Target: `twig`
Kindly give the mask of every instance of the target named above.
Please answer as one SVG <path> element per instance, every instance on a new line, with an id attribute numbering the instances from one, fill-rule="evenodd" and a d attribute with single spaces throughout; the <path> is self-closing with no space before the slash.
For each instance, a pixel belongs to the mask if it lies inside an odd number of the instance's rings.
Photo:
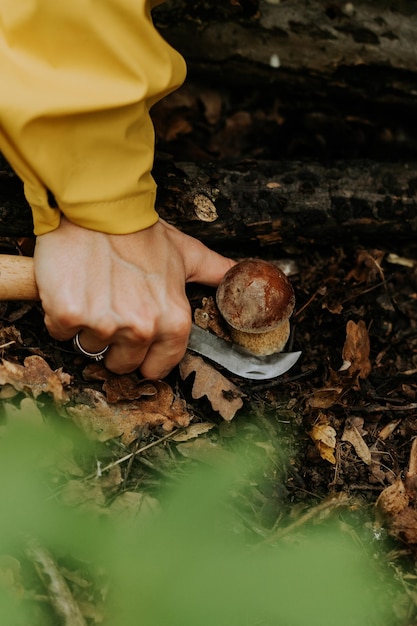
<path id="1" fill-rule="evenodd" d="M 26 544 L 26 552 L 33 564 L 48 593 L 50 601 L 55 611 L 63 620 L 63 626 L 88 626 L 71 592 L 67 583 L 61 573 L 51 554 L 33 538 L 29 538 Z"/>
<path id="2" fill-rule="evenodd" d="M 3 349 L 11 346 L 12 345 L 16 344 L 16 341 L 14 340 L 12 340 L 8 342 L 0 345 L 0 349 Z"/>
<path id="3" fill-rule="evenodd" d="M 367 413 L 382 412 L 392 412 L 413 411 L 417 409 L 417 403 L 415 402 L 401 405 L 397 405 L 389 404 L 385 405 L 375 404 L 371 404 L 363 406 L 359 405 L 351 405 L 349 408 L 354 412 L 363 412 Z"/>
<path id="4" fill-rule="evenodd" d="M 279 527 L 268 536 L 262 543 L 272 543 L 296 531 L 320 515 L 324 514 L 328 515 L 337 509 L 346 506 L 351 500 L 350 496 L 344 493 L 340 493 L 332 497 L 313 507 L 291 524 L 283 528 Z"/>
<path id="5" fill-rule="evenodd" d="M 177 428 L 166 435 L 157 440 L 146 445 L 138 449 L 111 463 L 100 469 L 101 474 L 102 473 L 109 470 L 118 465 L 133 458 L 134 457 L 163 442 L 170 438 L 175 434 L 182 430 L 182 428 Z M 90 475 L 85 477 L 85 479 L 89 479 L 97 477 L 96 473 Z"/>
<path id="6" fill-rule="evenodd" d="M 294 313 L 293 318 L 298 317 L 315 299 L 318 295 L 320 296 L 324 295 L 321 292 L 326 285 L 329 281 L 331 279 L 327 278 L 316 290 L 302 307 Z"/>

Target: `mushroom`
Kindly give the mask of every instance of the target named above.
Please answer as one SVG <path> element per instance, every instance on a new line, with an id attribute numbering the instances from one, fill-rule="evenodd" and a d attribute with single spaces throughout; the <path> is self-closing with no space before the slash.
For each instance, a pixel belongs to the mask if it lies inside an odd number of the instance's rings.
<path id="1" fill-rule="evenodd" d="M 232 340 L 254 354 L 263 356 L 282 351 L 289 338 L 290 330 L 289 319 L 293 311 L 295 303 L 294 291 L 290 282 L 284 272 L 274 264 L 260 259 L 247 259 L 236 264 L 226 273 L 218 287 L 216 295 L 216 300 L 219 311 L 229 326 Z"/>

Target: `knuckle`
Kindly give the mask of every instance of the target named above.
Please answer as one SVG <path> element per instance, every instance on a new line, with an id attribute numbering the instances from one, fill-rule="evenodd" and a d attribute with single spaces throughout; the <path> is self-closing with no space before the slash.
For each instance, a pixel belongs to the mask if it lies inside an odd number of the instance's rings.
<path id="1" fill-rule="evenodd" d="M 114 320 L 111 316 L 103 316 L 90 323 L 88 326 L 94 333 L 97 338 L 106 341 L 110 339 L 114 334 L 117 330 L 117 326 Z"/>
<path id="2" fill-rule="evenodd" d="M 150 321 L 145 321 L 141 320 L 136 323 L 132 323 L 128 329 L 128 333 L 133 341 L 139 344 L 151 344 L 154 340 L 157 335 L 157 330 L 155 322 Z"/>
<path id="3" fill-rule="evenodd" d="M 78 307 L 75 303 L 69 302 L 70 303 L 60 302 L 54 307 L 53 311 L 48 311 L 47 318 L 51 327 L 58 327 L 67 328 L 76 327 L 82 324 L 83 313 L 82 308 Z"/>
<path id="4" fill-rule="evenodd" d="M 191 327 L 191 317 L 190 312 L 182 309 L 172 311 L 169 320 L 169 337 L 175 340 L 179 343 L 186 341 L 189 335 Z"/>
<path id="5" fill-rule="evenodd" d="M 47 330 L 50 336 L 55 339 L 63 341 L 73 336 L 73 332 L 61 327 L 57 324 L 55 320 L 51 319 L 49 316 L 45 315 L 44 322 Z"/>

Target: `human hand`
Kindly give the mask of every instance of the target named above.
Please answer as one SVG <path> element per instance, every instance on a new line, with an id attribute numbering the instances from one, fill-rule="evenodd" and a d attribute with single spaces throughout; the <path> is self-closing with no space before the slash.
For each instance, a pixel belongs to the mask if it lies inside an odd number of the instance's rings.
<path id="1" fill-rule="evenodd" d="M 185 352 L 191 325 L 191 310 L 185 291 L 185 283 L 196 282 L 215 287 L 234 262 L 212 251 L 200 242 L 161 220 L 148 229 L 125 235 L 113 235 L 82 228 L 62 217 L 59 228 L 38 237 L 35 250 L 35 275 L 49 333 L 55 338 L 62 341 L 71 339 L 79 331 L 81 347 L 90 352 L 96 352 L 110 344 L 104 363 L 108 369 L 119 374 L 127 373 L 139 368 L 145 378 L 154 379 L 163 378 L 181 359 Z"/>

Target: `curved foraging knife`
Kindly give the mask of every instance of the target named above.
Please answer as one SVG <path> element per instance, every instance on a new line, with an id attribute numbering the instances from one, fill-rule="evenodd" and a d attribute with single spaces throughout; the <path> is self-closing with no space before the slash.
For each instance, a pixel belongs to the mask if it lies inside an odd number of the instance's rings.
<path id="1" fill-rule="evenodd" d="M 264 357 L 258 357 L 230 342 L 224 340 L 209 332 L 193 324 L 188 343 L 188 349 L 201 355 L 220 365 L 232 373 L 247 379 L 262 380 L 278 377 L 290 369 L 299 359 L 301 352 L 279 353 Z M 2 254 L 0 258 L 0 300 L 35 300 L 39 299 L 33 268 L 33 258 Z"/>
<path id="2" fill-rule="evenodd" d="M 302 352 L 276 353 L 269 356 L 258 357 L 240 347 L 217 336 L 193 324 L 188 343 L 188 349 L 208 358 L 233 373 L 244 378 L 256 380 L 263 380 L 278 377 L 287 371 L 296 363 Z"/>

